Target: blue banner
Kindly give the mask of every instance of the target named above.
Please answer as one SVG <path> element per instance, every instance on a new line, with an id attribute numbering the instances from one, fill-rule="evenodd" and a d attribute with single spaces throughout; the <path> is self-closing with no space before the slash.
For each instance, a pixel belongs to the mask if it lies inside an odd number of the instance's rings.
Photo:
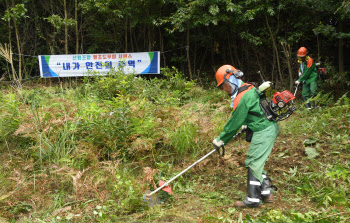
<path id="1" fill-rule="evenodd" d="M 160 74 L 160 51 L 154 52 L 126 53 L 100 54 L 81 54 L 59 55 L 39 55 L 40 76 L 44 78 L 57 77 L 73 77 L 80 76 L 103 75 L 107 75 L 112 70 L 122 70 L 126 74 Z"/>

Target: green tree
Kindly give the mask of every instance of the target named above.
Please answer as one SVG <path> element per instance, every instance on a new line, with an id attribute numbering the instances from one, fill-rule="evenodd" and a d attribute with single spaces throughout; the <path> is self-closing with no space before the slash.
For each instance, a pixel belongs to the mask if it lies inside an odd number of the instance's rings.
<path id="1" fill-rule="evenodd" d="M 8 3 L 8 8 L 5 12 L 5 14 L 2 19 L 8 22 L 10 27 L 11 25 L 10 21 L 12 20 L 13 21 L 13 25 L 15 29 L 16 40 L 17 44 L 17 50 L 19 58 L 18 72 L 18 80 L 21 81 L 22 79 L 22 47 L 20 31 L 18 27 L 21 22 L 24 18 L 28 18 L 27 14 L 26 16 L 27 10 L 25 6 L 25 5 L 21 3 L 15 4 L 14 0 L 11 1 L 11 5 L 10 7 Z M 16 81 L 17 78 L 13 77 Z"/>

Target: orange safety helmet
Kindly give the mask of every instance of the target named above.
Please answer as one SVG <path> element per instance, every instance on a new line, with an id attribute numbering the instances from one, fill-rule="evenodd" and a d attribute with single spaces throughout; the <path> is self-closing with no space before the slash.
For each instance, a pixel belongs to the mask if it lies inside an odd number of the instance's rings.
<path id="1" fill-rule="evenodd" d="M 300 57 L 305 57 L 308 53 L 307 49 L 305 47 L 301 47 L 298 51 L 298 52 L 297 56 Z"/>
<path id="2" fill-rule="evenodd" d="M 230 75 L 234 74 L 236 78 L 240 78 L 243 76 L 243 72 L 242 72 L 234 67 L 230 65 L 223 65 L 217 70 L 216 75 L 217 87 L 221 86 L 223 83 L 229 79 Z"/>

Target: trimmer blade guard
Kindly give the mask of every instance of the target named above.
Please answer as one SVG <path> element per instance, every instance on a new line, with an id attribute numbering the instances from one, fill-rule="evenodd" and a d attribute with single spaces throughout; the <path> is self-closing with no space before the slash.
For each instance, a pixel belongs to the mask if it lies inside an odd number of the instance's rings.
<path id="1" fill-rule="evenodd" d="M 173 194 L 173 193 L 170 187 L 171 186 L 164 186 L 166 187 L 162 188 L 162 190 L 171 194 L 172 196 Z M 165 182 L 161 180 L 159 182 L 159 186 L 162 186 Z"/>

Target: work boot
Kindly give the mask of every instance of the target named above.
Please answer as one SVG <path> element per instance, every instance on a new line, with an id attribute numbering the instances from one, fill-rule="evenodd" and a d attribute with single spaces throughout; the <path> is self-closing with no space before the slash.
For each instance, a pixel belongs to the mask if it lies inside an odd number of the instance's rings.
<path id="1" fill-rule="evenodd" d="M 305 107 L 310 110 L 312 109 L 310 102 L 309 102 L 305 104 Z"/>
<path id="2" fill-rule="evenodd" d="M 248 171 L 247 184 L 248 194 L 243 201 L 239 201 L 235 202 L 234 206 L 239 208 L 250 207 L 256 207 L 260 205 L 261 189 L 261 184 L 259 180 L 253 176 L 252 170 L 249 168 L 248 167 Z"/>
<path id="3" fill-rule="evenodd" d="M 272 193 L 267 197 L 263 197 L 262 200 L 264 203 L 274 203 L 275 199 L 274 195 Z"/>
<path id="4" fill-rule="evenodd" d="M 277 187 L 271 184 L 270 183 L 271 180 L 269 179 L 267 175 L 263 174 L 262 173 L 263 181 L 261 187 L 261 193 L 262 201 L 266 203 L 273 203 L 275 199 L 273 194 L 271 188 L 275 188 L 276 191 L 277 189 Z"/>
<path id="5" fill-rule="evenodd" d="M 315 101 L 311 101 L 310 104 L 310 106 L 313 110 L 316 106 L 314 105 L 316 105 Z"/>
<path id="6" fill-rule="evenodd" d="M 243 201 L 236 201 L 234 205 L 235 207 L 240 208 L 245 208 L 249 206 L 245 205 Z"/>

